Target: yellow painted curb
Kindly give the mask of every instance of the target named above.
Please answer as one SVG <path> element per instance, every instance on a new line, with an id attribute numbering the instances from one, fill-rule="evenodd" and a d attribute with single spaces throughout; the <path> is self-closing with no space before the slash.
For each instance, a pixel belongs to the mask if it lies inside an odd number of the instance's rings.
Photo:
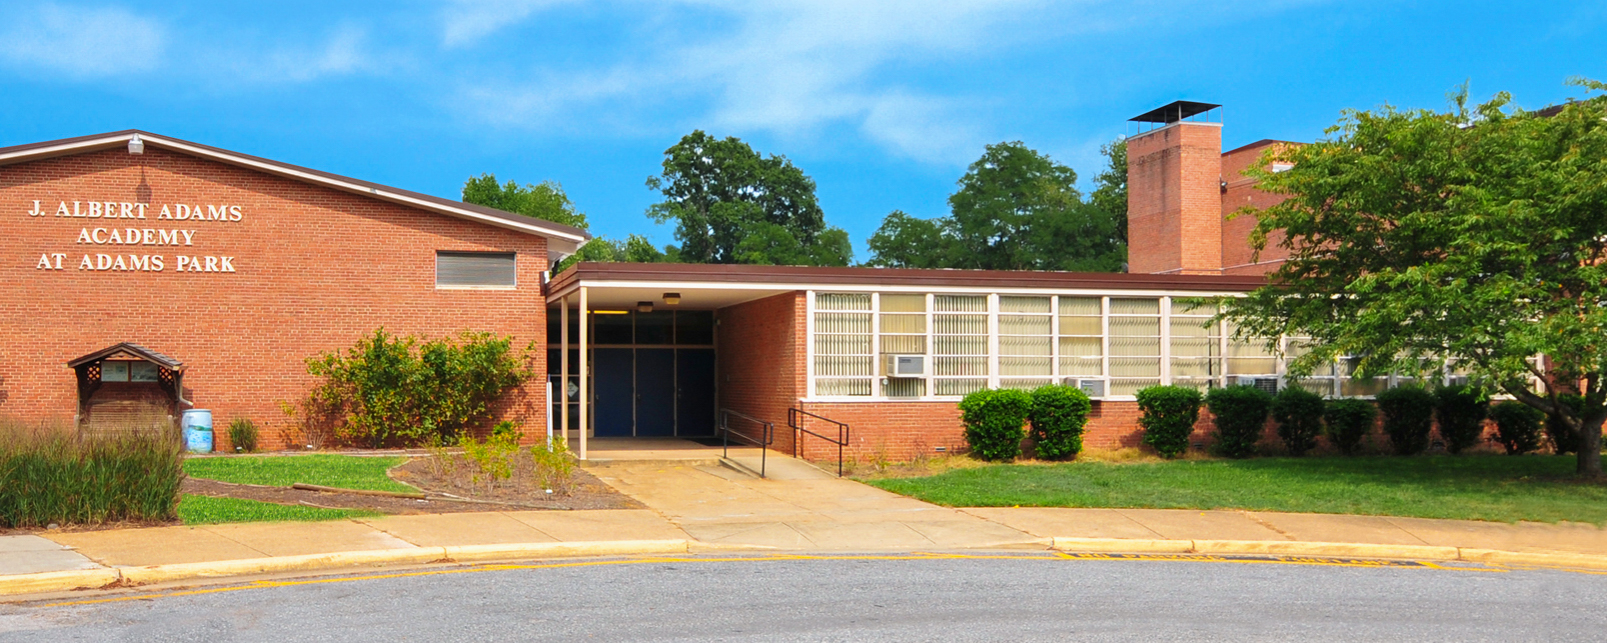
<path id="1" fill-rule="evenodd" d="M 1139 553 L 1176 554 L 1191 553 L 1193 549 L 1193 541 L 1183 540 L 1133 539 L 1086 538 L 1053 537 L 1050 548 L 1061 551 L 1067 551 L 1101 553 Z"/>
<path id="2" fill-rule="evenodd" d="M 648 554 L 688 553 L 689 542 L 685 540 L 637 540 L 633 541 L 563 542 L 457 546 L 448 546 L 443 548 L 447 558 L 458 562 L 506 560 L 528 557 L 570 557 Z"/>
<path id="3" fill-rule="evenodd" d="M 5 577 L 0 577 L 0 595 L 12 595 L 66 591 L 98 588 L 116 582 L 120 577 L 117 569 L 90 569 L 26 574 Z"/>
<path id="4" fill-rule="evenodd" d="M 692 544 L 686 540 L 637 540 L 633 541 L 562 542 L 386 549 L 222 561 L 69 571 L 0 576 L 0 595 L 32 594 L 101 587 L 119 581 L 134 585 L 256 574 L 330 570 L 354 566 L 426 564 L 445 561 L 474 562 L 536 558 L 607 556 L 638 554 L 685 554 Z"/>
<path id="5" fill-rule="evenodd" d="M 1460 552 L 1461 560 L 1502 564 L 1529 565 L 1551 567 L 1560 567 L 1594 569 L 1607 569 L 1607 557 L 1596 555 L 1565 553 L 1514 552 L 1495 550 L 1462 548 Z"/>
<path id="6" fill-rule="evenodd" d="M 146 584 L 200 578 L 316 570 L 365 565 L 423 564 L 446 558 L 443 547 L 424 547 L 380 550 L 372 550 L 263 558 L 119 568 L 122 577 L 131 583 Z"/>
<path id="7" fill-rule="evenodd" d="M 1373 558 L 1442 561 L 1458 560 L 1458 548 L 1415 545 L 1395 545 L 1293 541 L 1194 540 L 1194 553 L 1224 554 L 1259 554 L 1266 555 Z"/>

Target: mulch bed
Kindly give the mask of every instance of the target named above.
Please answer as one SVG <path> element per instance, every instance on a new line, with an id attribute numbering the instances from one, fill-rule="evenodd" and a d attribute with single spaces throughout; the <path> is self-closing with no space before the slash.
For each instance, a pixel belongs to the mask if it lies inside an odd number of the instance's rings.
<path id="1" fill-rule="evenodd" d="M 510 479 L 500 482 L 496 488 L 489 490 L 469 482 L 466 472 L 467 466 L 460 457 L 458 470 L 453 474 L 439 473 L 427 457 L 413 459 L 388 471 L 393 479 L 417 487 L 431 495 L 448 494 L 478 500 L 510 503 L 518 506 L 502 506 L 494 510 L 557 509 L 587 510 L 592 509 L 637 509 L 645 507 L 633 499 L 616 491 L 589 473 L 577 467 L 573 472 L 573 484 L 568 494 L 557 493 L 549 494 L 536 484 L 527 459 L 518 463 Z"/>

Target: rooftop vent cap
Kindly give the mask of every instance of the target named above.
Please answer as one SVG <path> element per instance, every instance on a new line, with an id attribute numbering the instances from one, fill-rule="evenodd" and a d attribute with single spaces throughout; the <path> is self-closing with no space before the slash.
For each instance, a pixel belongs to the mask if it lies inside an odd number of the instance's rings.
<path id="1" fill-rule="evenodd" d="M 1128 119 L 1132 122 L 1167 124 L 1181 121 L 1210 111 L 1221 107 L 1222 105 L 1199 102 L 1179 100 Z"/>

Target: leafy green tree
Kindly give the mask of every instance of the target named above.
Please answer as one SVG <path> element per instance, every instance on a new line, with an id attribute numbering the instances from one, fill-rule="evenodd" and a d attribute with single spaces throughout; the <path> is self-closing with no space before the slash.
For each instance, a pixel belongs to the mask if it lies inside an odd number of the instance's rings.
<path id="1" fill-rule="evenodd" d="M 1284 202 L 1260 212 L 1252 241 L 1259 251 L 1274 231 L 1281 231 L 1290 257 L 1273 275 L 1275 283 L 1231 304 L 1226 314 L 1238 321 L 1242 335 L 1304 334 L 1316 338 L 1316 349 L 1292 362 L 1291 371 L 1303 375 L 1341 355 L 1359 356 L 1362 374 L 1435 372 L 1449 360 L 1470 373 L 1474 384 L 1499 389 L 1579 432 L 1578 472 L 1599 477 L 1601 431 L 1607 412 L 1607 344 L 1601 338 L 1607 319 L 1607 129 L 1607 99 L 1597 96 L 1538 113 L 1512 107 L 1507 93 L 1469 110 L 1464 86 L 1448 112 L 1384 109 L 1347 112 L 1325 140 L 1311 145 L 1274 147 L 1263 159 L 1291 164 L 1293 169 L 1273 174 L 1264 163 L 1248 172 L 1265 190 L 1289 196 Z M 1592 91 L 1607 91 L 1607 84 L 1578 80 Z M 1582 396 L 1578 408 L 1562 401 L 1570 392 Z"/>
<path id="2" fill-rule="evenodd" d="M 815 195 L 815 183 L 785 157 L 761 155 L 736 137 L 717 139 L 700 130 L 690 133 L 665 152 L 662 175 L 648 178 L 647 186 L 662 193 L 664 200 L 650 207 L 646 215 L 658 222 L 675 221 L 680 260 L 690 263 L 727 263 L 846 266 L 853 254 L 845 231 L 827 225 Z"/>
<path id="3" fill-rule="evenodd" d="M 539 184 L 526 184 L 522 186 L 512 180 L 500 185 L 494 174 L 487 173 L 467 180 L 462 190 L 462 201 L 579 228 L 589 228 L 586 216 L 578 210 L 566 194 L 560 184 L 554 181 L 546 181 Z"/>
<path id="4" fill-rule="evenodd" d="M 1123 255 L 1125 260 L 1125 249 L 1128 239 L 1127 221 L 1128 203 L 1127 178 L 1128 165 L 1126 140 L 1118 140 L 1101 146 L 1101 151 L 1107 162 L 1105 168 L 1095 177 L 1095 189 L 1090 195 L 1089 202 L 1097 209 L 1116 222 L 1116 238 L 1123 247 Z"/>
<path id="5" fill-rule="evenodd" d="M 553 181 L 521 185 L 513 181 L 500 184 L 494 175 L 488 173 L 468 180 L 463 187 L 463 201 L 514 213 L 585 229 L 589 227 L 586 216 L 577 209 L 560 184 Z M 579 262 L 674 262 L 679 252 L 672 246 L 667 246 L 662 252 L 643 236 L 630 233 L 624 241 L 595 237 L 552 267 L 554 275 Z"/>
<path id="6" fill-rule="evenodd" d="M 990 145 L 959 181 L 959 188 L 950 198 L 951 215 L 935 220 L 922 220 L 897 211 L 889 215 L 868 242 L 874 254 L 868 265 L 896 267 L 1032 270 L 1117 271 L 1125 260 L 1125 246 L 1118 240 L 1119 221 L 1125 220 L 1125 210 L 1114 215 L 1086 202 L 1075 186 L 1077 173 L 1017 141 Z"/>

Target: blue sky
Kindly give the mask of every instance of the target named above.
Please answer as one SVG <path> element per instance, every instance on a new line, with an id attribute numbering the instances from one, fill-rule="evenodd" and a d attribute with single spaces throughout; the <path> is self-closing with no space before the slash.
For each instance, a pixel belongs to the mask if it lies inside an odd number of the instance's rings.
<path id="1" fill-rule="evenodd" d="M 1098 146 L 1127 132 L 1126 118 L 1175 99 L 1223 103 L 1227 149 L 1265 138 L 1312 141 L 1348 107 L 1444 107 L 1446 91 L 1468 79 L 1477 98 L 1505 89 L 1530 109 L 1582 94 L 1562 81 L 1576 74 L 1607 80 L 1607 2 L 1220 1 L 1215 2 L 1079 1 L 678 0 L 595 2 L 556 0 L 223 3 L 215 2 L 0 2 L 0 146 L 135 128 L 456 199 L 464 179 L 485 172 L 522 182 L 559 181 L 604 236 L 644 233 L 660 244 L 673 242 L 670 228 L 650 223 L 642 213 L 656 199 L 643 182 L 658 170 L 663 150 L 694 128 L 742 138 L 762 152 L 786 155 L 816 180 L 828 221 L 849 230 L 862 261 L 865 239 L 893 208 L 924 217 L 943 215 L 955 182 L 988 143 L 1018 139 L 1091 177 L 1100 163 Z"/>

